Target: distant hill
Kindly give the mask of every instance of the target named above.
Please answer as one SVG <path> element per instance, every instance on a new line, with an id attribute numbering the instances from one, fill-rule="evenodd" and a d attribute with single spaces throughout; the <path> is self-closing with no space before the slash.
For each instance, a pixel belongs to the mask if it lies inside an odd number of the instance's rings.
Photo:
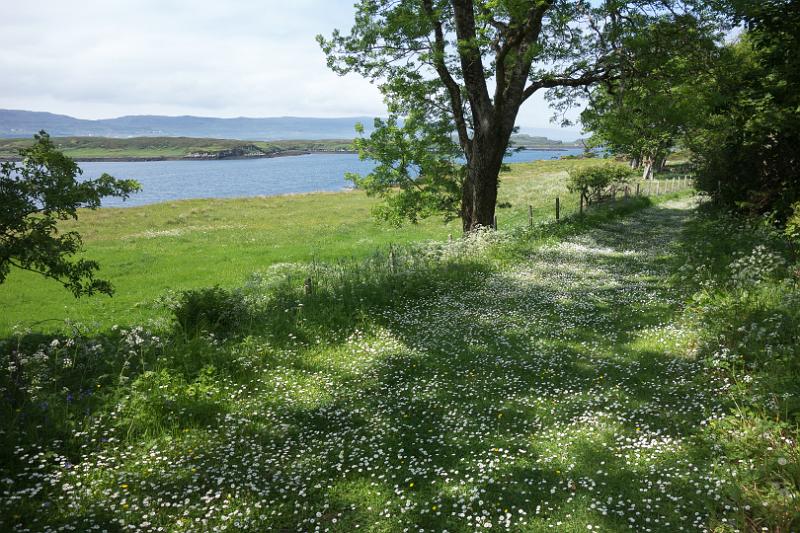
<path id="1" fill-rule="evenodd" d="M 569 142 L 558 140 L 553 140 L 543 136 L 534 136 L 527 134 L 516 134 L 511 136 L 511 142 L 512 148 L 571 148 L 576 146 L 580 146 L 577 141 L 573 142 Z"/>
<path id="2" fill-rule="evenodd" d="M 352 140 L 344 139 L 253 141 L 225 139 L 177 137 L 142 137 L 120 138 L 98 137 L 51 137 L 56 147 L 67 155 L 79 161 L 102 160 L 131 160 L 220 159 L 233 159 L 295 155 L 310 153 L 336 153 L 353 151 Z M 19 158 L 19 149 L 31 146 L 34 140 L 29 137 L 0 139 L 0 160 Z"/>
<path id="3" fill-rule="evenodd" d="M 110 119 L 86 120 L 53 113 L 0 109 L 0 138 L 28 138 L 43 129 L 54 137 L 93 137 L 116 138 L 149 137 L 179 137 L 257 141 L 268 141 L 292 139 L 309 140 L 352 139 L 356 136 L 354 125 L 360 121 L 370 134 L 374 118 L 365 116 L 341 118 L 280 117 L 262 118 L 221 118 L 186 116 L 164 116 L 152 115 L 126 116 Z M 523 128 L 524 132 L 513 136 L 513 141 L 517 147 L 542 148 L 570 147 L 577 143 L 569 142 L 570 132 L 552 128 Z M 548 137 L 561 138 L 553 141 Z"/>
<path id="4" fill-rule="evenodd" d="M 253 140 L 304 139 L 352 139 L 355 135 L 355 123 L 362 122 L 369 132 L 374 120 L 370 117 L 322 118 L 288 117 L 254 118 L 220 118 L 185 116 L 158 116 L 154 115 L 128 116 L 110 119 L 87 120 L 51 113 L 0 109 L 0 138 L 20 138 L 29 137 L 41 130 L 45 130 L 52 136 L 106 137 L 119 138 L 148 136 L 161 137 L 184 137 Z"/>

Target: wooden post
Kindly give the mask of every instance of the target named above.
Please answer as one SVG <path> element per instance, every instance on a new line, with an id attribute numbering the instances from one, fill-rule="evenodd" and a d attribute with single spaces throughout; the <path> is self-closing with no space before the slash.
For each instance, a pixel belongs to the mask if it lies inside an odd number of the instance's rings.
<path id="1" fill-rule="evenodd" d="M 581 190 L 580 197 L 580 205 L 579 209 L 580 215 L 583 215 L 584 207 L 584 195 L 582 191 Z"/>
<path id="2" fill-rule="evenodd" d="M 559 221 L 560 219 L 560 201 L 559 197 L 556 197 L 555 205 L 556 207 L 556 221 Z"/>
<path id="3" fill-rule="evenodd" d="M 528 213 L 529 227 L 533 228 L 533 209 L 532 205 L 529 205 L 528 208 Z"/>
<path id="4" fill-rule="evenodd" d="M 497 217 L 495 214 L 493 224 L 493 229 L 496 230 L 498 229 L 498 226 Z"/>
<path id="5" fill-rule="evenodd" d="M 640 195 L 640 183 L 637 182 L 636 189 L 636 196 L 639 197 Z"/>
<path id="6" fill-rule="evenodd" d="M 313 290 L 312 279 L 311 277 L 307 277 L 304 283 L 304 287 L 305 293 L 308 297 L 309 296 L 313 294 Z"/>

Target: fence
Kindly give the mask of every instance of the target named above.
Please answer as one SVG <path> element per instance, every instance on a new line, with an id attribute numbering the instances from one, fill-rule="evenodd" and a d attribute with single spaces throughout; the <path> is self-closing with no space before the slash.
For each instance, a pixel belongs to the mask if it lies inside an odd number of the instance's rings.
<path id="1" fill-rule="evenodd" d="M 365 258 L 322 263 L 314 261 L 303 270 L 287 275 L 285 287 L 295 286 L 307 297 L 316 297 L 321 293 L 338 294 L 342 301 L 357 302 L 364 297 L 364 291 L 373 289 L 382 294 L 387 294 L 387 288 L 405 286 L 410 282 L 407 276 L 414 273 L 432 276 L 444 267 L 457 267 L 460 261 L 476 261 L 475 244 L 484 239 L 490 240 L 499 233 L 488 231 L 463 239 L 454 239 L 452 233 L 448 237 L 448 242 L 440 243 L 432 241 L 426 245 L 419 243 L 397 247 L 390 245 L 388 250 L 376 250 L 374 254 Z M 502 229 L 520 229 L 533 226 L 536 221 L 551 221 L 581 214 L 599 203 L 589 205 L 580 194 L 565 194 L 557 196 L 545 206 L 528 205 L 511 213 L 500 214 Z M 692 181 L 687 175 L 677 178 L 634 182 L 612 192 L 610 198 L 600 203 L 606 205 L 619 199 L 667 195 L 692 189 Z M 494 227 L 498 228 L 498 216 L 495 216 Z M 292 280 L 300 280 L 299 287 Z M 470 237 L 474 242 L 469 244 Z"/>
<path id="2" fill-rule="evenodd" d="M 499 214 L 495 216 L 494 225 L 495 230 L 499 227 L 506 228 L 525 225 L 532 226 L 536 221 L 553 220 L 558 221 L 568 216 L 581 214 L 599 202 L 590 203 L 582 194 L 565 192 L 561 195 L 557 196 L 546 205 L 533 206 L 528 204 L 523 210 L 519 208 L 509 211 L 498 210 Z M 693 189 L 692 178 L 687 175 L 675 178 L 665 179 L 641 180 L 616 189 L 610 192 L 610 197 L 601 203 L 636 197 L 655 197 L 689 190 Z"/>

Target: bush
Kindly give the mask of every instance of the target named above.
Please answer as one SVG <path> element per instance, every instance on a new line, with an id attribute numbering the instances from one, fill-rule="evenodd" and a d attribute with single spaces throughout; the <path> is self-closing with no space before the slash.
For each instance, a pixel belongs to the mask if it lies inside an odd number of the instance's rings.
<path id="1" fill-rule="evenodd" d="M 792 213 L 787 222 L 785 232 L 786 236 L 795 244 L 800 244 L 800 202 L 796 202 L 792 207 Z"/>
<path id="2" fill-rule="evenodd" d="M 179 327 L 187 334 L 195 334 L 203 331 L 220 334 L 225 336 L 233 331 L 243 323 L 248 314 L 248 308 L 243 295 L 240 291 L 230 291 L 215 285 L 215 287 L 184 291 L 173 309 L 174 316 Z"/>
<path id="3" fill-rule="evenodd" d="M 588 202 L 599 201 L 605 196 L 612 194 L 619 188 L 629 183 L 636 175 L 635 171 L 626 166 L 607 163 L 606 164 L 570 170 L 567 186 L 570 192 L 579 192 L 586 198 Z"/>

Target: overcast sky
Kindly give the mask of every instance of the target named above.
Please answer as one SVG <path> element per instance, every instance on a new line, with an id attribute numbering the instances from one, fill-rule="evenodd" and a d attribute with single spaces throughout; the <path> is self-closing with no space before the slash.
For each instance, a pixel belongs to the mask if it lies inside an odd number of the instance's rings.
<path id="1" fill-rule="evenodd" d="M 106 118 L 135 114 L 195 115 L 225 117 L 307 116 L 328 117 L 386 114 L 377 88 L 354 74 L 342 78 L 329 71 L 314 36 L 320 33 L 328 36 L 334 28 L 349 29 L 353 19 L 353 0 L 102 0 L 8 0 L 0 12 L 0 108 L 46 111 L 84 118 Z M 541 95 L 535 95 L 521 109 L 518 126 L 554 128 L 549 121 L 551 113 Z"/>

